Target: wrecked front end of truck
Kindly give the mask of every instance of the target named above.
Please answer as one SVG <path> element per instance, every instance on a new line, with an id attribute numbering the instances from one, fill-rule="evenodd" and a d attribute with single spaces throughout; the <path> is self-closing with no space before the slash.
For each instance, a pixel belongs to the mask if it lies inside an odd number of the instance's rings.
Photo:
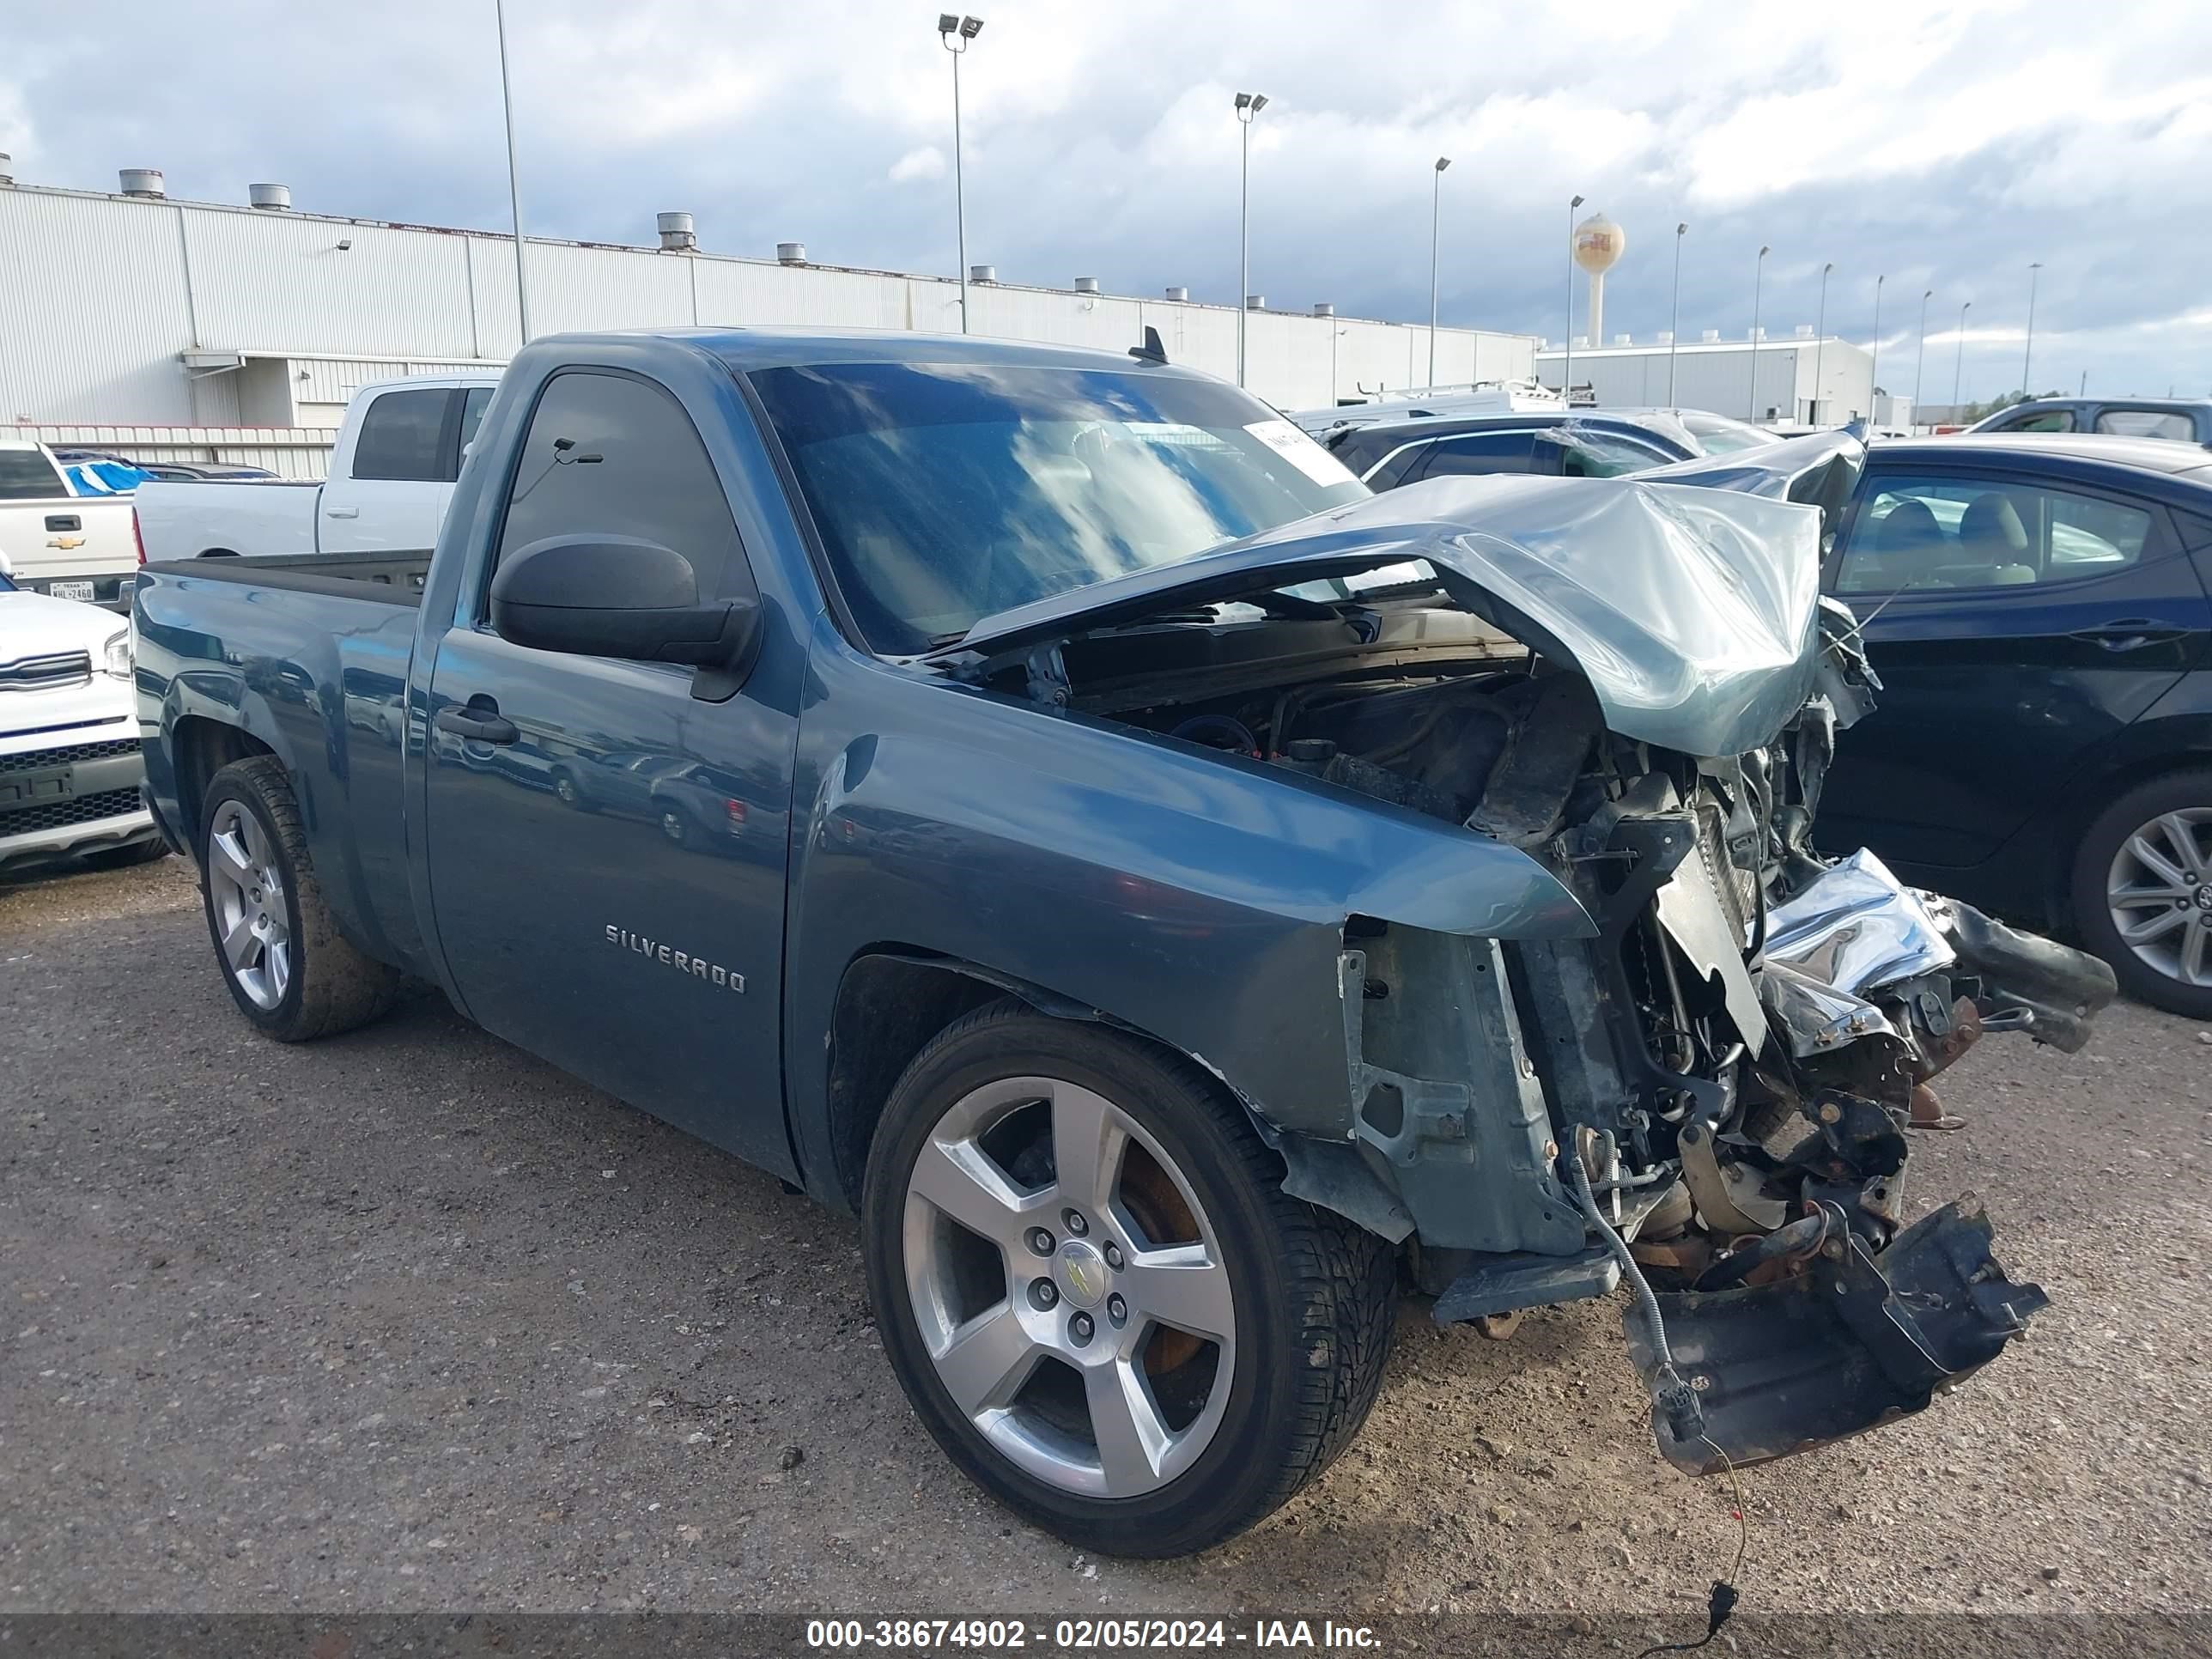
<path id="1" fill-rule="evenodd" d="M 2009 1280 L 1992 1255 L 1990 1224 L 1971 1197 L 1912 1214 L 1905 1184 L 1911 1126 L 1942 1119 L 1930 1081 L 1986 1034 L 2013 1031 L 2071 1052 L 2116 988 L 2103 963 L 1897 882 L 1870 853 L 1832 862 L 1809 840 L 1825 774 L 1837 742 L 1879 693 L 1847 610 L 1817 593 L 1822 514 L 1784 498 L 1622 479 L 1444 480 L 1358 502 L 1152 575 L 978 623 L 954 653 L 968 678 L 1025 684 L 1034 697 L 1369 798 L 1377 811 L 1440 817 L 1534 860 L 1576 896 L 1591 924 L 1577 937 L 1500 939 L 1354 914 L 1344 917 L 1337 971 L 1346 1088 L 1340 1136 L 1291 1132 L 1249 1100 L 1285 1157 L 1290 1190 L 1400 1241 L 1439 1322 L 1485 1322 L 1630 1285 L 1630 1352 L 1653 1395 L 1656 1438 L 1671 1462 L 1700 1473 L 1808 1449 L 1910 1412 L 1996 1356 L 2045 1302 L 2038 1287 Z M 1161 640 L 1195 628 L 1218 640 L 1317 620 L 1344 632 L 1345 648 L 1283 658 L 1263 647 L 1162 656 Z"/>

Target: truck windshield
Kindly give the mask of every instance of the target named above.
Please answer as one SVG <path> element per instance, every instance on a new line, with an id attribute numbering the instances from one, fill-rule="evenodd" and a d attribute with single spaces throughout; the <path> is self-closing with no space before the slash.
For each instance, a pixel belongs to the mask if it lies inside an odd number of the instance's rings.
<path id="1" fill-rule="evenodd" d="M 1172 562 L 1370 493 L 1327 452 L 1249 395 L 1224 385 L 1159 374 L 985 364 L 841 363 L 756 371 L 751 377 L 792 464 L 838 582 L 871 648 L 890 655 L 914 654 L 960 636 L 981 617 L 1134 571 Z"/>

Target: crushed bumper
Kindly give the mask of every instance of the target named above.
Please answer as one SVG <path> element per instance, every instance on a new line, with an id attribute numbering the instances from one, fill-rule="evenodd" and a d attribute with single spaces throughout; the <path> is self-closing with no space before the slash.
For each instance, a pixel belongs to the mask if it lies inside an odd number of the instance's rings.
<path id="1" fill-rule="evenodd" d="M 1806 1271 L 1773 1284 L 1709 1292 L 1661 1293 L 1657 1298 L 1676 1370 L 1694 1392 L 1703 1413 L 1702 1432 L 1682 1438 L 1656 1408 L 1652 1425 L 1660 1451 L 1671 1462 L 1692 1474 L 1717 1474 L 1725 1459 L 1739 1466 L 1785 1457 L 1856 1435 L 1925 1407 L 1933 1398 L 1995 1358 L 2048 1301 L 2039 1286 L 2010 1282 L 1990 1254 L 1991 1224 L 1969 1195 L 1921 1218 L 1877 1255 L 1839 1224 Z M 1632 1314 L 1626 1322 L 1632 1358 L 1648 1387 L 1657 1388 L 1659 1362 Z"/>

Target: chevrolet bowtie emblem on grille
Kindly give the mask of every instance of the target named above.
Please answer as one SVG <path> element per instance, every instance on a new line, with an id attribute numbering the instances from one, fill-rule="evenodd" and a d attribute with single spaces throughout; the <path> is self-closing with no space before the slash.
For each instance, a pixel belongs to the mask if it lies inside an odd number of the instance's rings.
<path id="1" fill-rule="evenodd" d="M 672 947 L 668 944 L 623 928 L 613 923 L 605 927 L 605 941 L 720 988 L 743 994 L 745 976 L 704 958 Z"/>
<path id="2" fill-rule="evenodd" d="M 50 548 L 64 550 L 73 550 L 84 545 L 87 538 L 81 537 L 59 537 L 50 538 L 46 544 Z"/>

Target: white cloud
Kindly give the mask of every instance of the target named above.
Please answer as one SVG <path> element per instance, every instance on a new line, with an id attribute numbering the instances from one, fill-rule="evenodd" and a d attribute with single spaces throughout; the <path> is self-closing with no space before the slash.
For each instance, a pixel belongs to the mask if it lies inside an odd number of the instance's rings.
<path id="1" fill-rule="evenodd" d="M 946 173 L 948 165 L 945 153 L 934 145 L 926 145 L 909 150 L 900 157 L 890 167 L 888 176 L 893 183 L 942 179 Z"/>
<path id="2" fill-rule="evenodd" d="M 2199 334 L 2159 325 L 2197 304 L 2211 240 L 2192 213 L 2212 133 L 2212 8 L 2201 0 L 2019 0 L 1746 9 L 1736 0 L 1588 0 L 1568 11 L 1511 0 L 1411 0 L 1369 14 L 1333 0 L 1025 1 L 998 9 L 960 64 L 969 253 L 1014 280 L 1060 281 L 1084 270 L 1127 293 L 1177 282 L 1224 303 L 1235 297 L 1239 142 L 1230 94 L 1256 88 L 1272 100 L 1251 135 L 1252 284 L 1284 305 L 1329 298 L 1348 313 L 1425 318 L 1432 160 L 1442 153 L 1446 318 L 1559 336 L 1568 197 L 1579 191 L 1628 228 L 1631 250 L 1608 283 L 1611 325 L 1640 332 L 1668 325 L 1672 223 L 1684 218 L 1680 327 L 1741 333 L 1749 319 L 1753 255 L 1765 243 L 1764 319 L 1778 331 L 1814 319 L 1820 267 L 1834 261 L 1826 320 L 1856 338 L 1871 334 L 1875 276 L 1887 274 L 1882 325 L 1917 336 L 1921 290 L 1934 288 L 1931 331 L 1972 298 L 1975 331 L 2023 325 L 2028 262 L 2043 261 L 2036 357 L 2058 377 L 2212 380 Z M 763 255 L 786 238 L 833 262 L 944 270 L 954 264 L 950 191 L 921 188 L 950 167 L 952 70 L 927 12 L 897 0 L 844 0 L 733 15 L 723 0 L 541 0 L 508 13 L 526 214 L 544 234 L 650 243 L 653 210 L 691 210 L 708 248 Z M 271 10 L 258 0 L 106 0 L 101 8 L 17 7 L 0 67 L 0 139 L 25 182 L 111 187 L 117 166 L 163 166 L 173 194 L 240 200 L 250 179 L 285 179 L 303 207 L 417 221 L 496 225 L 504 218 L 505 164 L 489 14 L 434 0 Z M 234 73 L 239 38 L 288 71 L 257 81 L 254 98 L 208 104 L 204 88 Z M 118 35 L 133 40 L 129 63 L 100 53 Z"/>

